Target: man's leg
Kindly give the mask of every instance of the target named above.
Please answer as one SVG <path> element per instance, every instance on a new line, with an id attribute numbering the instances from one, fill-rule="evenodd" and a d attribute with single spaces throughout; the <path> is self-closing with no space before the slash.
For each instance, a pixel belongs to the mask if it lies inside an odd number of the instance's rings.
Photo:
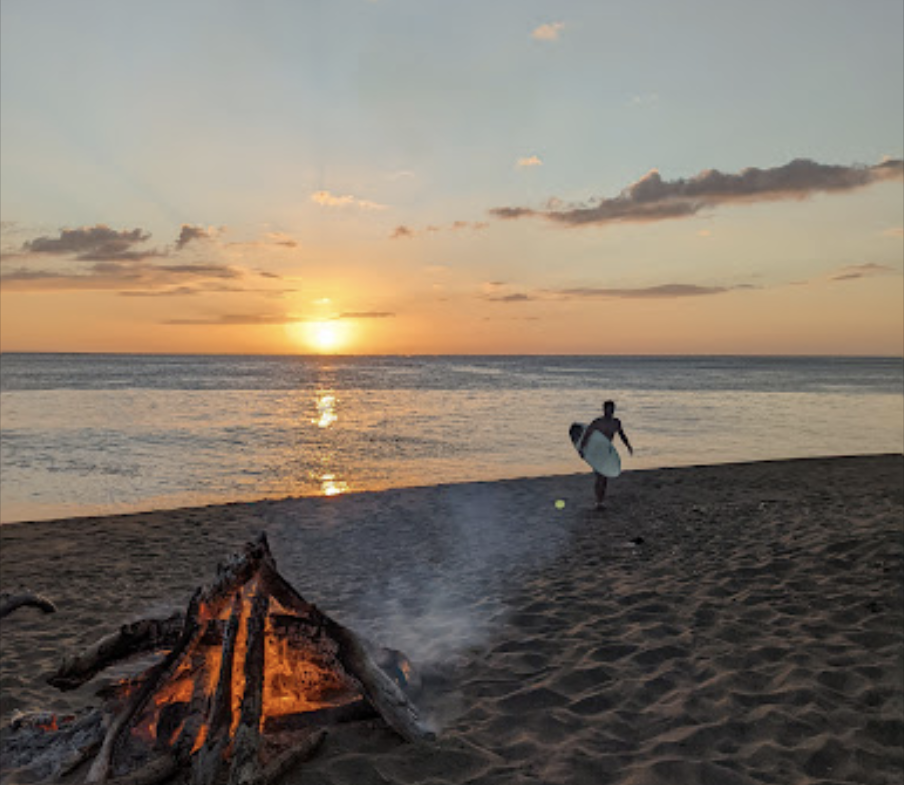
<path id="1" fill-rule="evenodd" d="M 599 473 L 596 473 L 595 492 L 597 509 L 602 508 L 607 488 L 607 478 Z"/>

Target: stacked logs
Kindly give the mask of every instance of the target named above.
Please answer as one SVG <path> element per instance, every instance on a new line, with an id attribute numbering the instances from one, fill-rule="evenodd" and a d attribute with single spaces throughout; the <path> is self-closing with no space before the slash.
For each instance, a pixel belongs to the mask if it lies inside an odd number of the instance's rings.
<path id="1" fill-rule="evenodd" d="M 398 682 L 389 676 L 377 660 L 399 662 L 400 654 L 388 650 L 376 651 L 346 627 L 332 619 L 304 599 L 278 572 L 264 534 L 219 568 L 215 583 L 194 593 L 185 612 L 162 619 L 146 619 L 125 625 L 79 654 L 65 658 L 48 682 L 62 690 L 73 690 L 113 664 L 140 655 L 165 652 L 161 659 L 138 677 L 108 693 L 115 708 L 99 744 L 94 744 L 86 756 L 93 756 L 84 782 L 117 785 L 154 785 L 177 776 L 195 785 L 265 785 L 315 753 L 326 736 L 325 727 L 335 722 L 378 715 L 407 742 L 433 739 Z M 264 714 L 264 697 L 267 675 L 267 636 L 278 626 L 287 640 L 311 652 L 333 690 L 343 692 L 338 704 L 273 718 Z M 165 741 L 160 741 L 165 715 L 154 707 L 162 692 L 187 672 L 192 675 L 190 700 L 184 701 Z M 135 752 L 135 729 L 154 712 L 158 738 L 152 749 Z M 204 652 L 218 647 L 216 673 L 203 674 Z M 298 673 L 298 684 L 304 684 L 306 674 Z M 241 695 L 234 696 L 235 684 L 241 685 Z"/>

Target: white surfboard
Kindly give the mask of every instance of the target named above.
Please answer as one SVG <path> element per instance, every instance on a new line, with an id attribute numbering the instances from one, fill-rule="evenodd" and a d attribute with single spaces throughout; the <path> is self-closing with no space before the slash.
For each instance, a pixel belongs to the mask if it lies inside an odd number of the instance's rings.
<path id="1" fill-rule="evenodd" d="M 600 432 L 594 431 L 590 436 L 585 447 L 583 458 L 595 471 L 609 478 L 617 477 L 621 472 L 621 460 L 618 452 L 613 443 Z M 588 425 L 581 423 L 574 423 L 568 431 L 576 451 Z"/>

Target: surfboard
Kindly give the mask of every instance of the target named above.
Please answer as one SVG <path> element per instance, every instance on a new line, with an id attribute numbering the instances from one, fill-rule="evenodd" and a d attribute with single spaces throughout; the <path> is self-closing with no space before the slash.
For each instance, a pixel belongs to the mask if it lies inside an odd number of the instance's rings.
<path id="1" fill-rule="evenodd" d="M 585 447 L 583 458 L 595 471 L 609 478 L 617 477 L 621 472 L 621 460 L 617 450 L 611 441 L 598 431 L 594 431 L 590 436 Z M 588 425 L 581 423 L 573 423 L 569 430 L 569 434 L 576 451 Z"/>

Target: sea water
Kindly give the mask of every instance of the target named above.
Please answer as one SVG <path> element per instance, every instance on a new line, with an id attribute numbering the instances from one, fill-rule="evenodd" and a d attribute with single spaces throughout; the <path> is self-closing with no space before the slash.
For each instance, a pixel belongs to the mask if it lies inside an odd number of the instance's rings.
<path id="1" fill-rule="evenodd" d="M 0 357 L 0 523 L 309 495 L 328 495 L 367 490 L 588 471 L 568 440 L 568 425 L 598 417 L 603 400 L 613 399 L 635 451 L 632 458 L 620 444 L 625 470 L 816 456 L 900 452 L 904 449 L 904 361 L 898 358 L 456 356 L 452 357 L 321 357 L 5 354 Z"/>

